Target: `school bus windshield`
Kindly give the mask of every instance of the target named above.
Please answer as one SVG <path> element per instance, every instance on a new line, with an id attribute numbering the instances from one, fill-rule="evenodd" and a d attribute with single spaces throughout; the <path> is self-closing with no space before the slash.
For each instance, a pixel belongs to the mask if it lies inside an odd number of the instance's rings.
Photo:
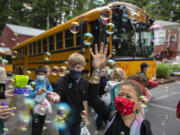
<path id="1" fill-rule="evenodd" d="M 153 37 L 153 32 L 150 32 L 149 30 L 150 24 L 146 22 L 147 18 L 145 16 L 142 12 L 139 12 L 131 13 L 132 11 L 124 6 L 117 6 L 112 8 L 112 22 L 116 27 L 116 29 L 113 35 L 112 36 L 112 53 L 114 57 L 118 57 L 119 56 L 123 57 L 140 58 L 148 58 L 152 55 L 153 51 L 153 42 L 151 41 L 151 37 Z M 135 14 L 139 17 L 131 17 L 131 14 Z"/>

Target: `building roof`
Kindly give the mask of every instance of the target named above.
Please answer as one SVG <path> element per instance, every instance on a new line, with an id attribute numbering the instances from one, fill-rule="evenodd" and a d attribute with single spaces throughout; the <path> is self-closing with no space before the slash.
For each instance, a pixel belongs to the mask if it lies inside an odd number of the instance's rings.
<path id="1" fill-rule="evenodd" d="M 158 20 L 153 23 L 156 25 L 160 25 L 164 27 L 177 26 L 179 26 L 180 28 L 180 23 L 173 22 L 160 20 Z"/>
<path id="2" fill-rule="evenodd" d="M 38 29 L 29 27 L 16 25 L 12 24 L 6 24 L 6 26 L 10 28 L 13 32 L 21 35 L 34 36 L 36 36 L 46 31 L 44 30 Z"/>

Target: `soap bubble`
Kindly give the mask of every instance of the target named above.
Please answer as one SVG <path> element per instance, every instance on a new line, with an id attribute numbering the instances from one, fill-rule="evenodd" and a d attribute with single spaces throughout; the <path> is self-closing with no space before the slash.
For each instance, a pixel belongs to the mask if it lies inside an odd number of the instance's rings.
<path id="1" fill-rule="evenodd" d="M 159 31 L 163 29 L 163 27 L 159 25 L 153 25 L 149 28 L 150 32 L 154 33 L 152 32 L 154 31 Z M 153 34 L 150 38 L 150 40 L 153 42 L 157 42 L 155 41 L 159 39 L 156 39 L 154 35 Z"/>
<path id="2" fill-rule="evenodd" d="M 71 25 L 70 29 L 71 33 L 76 34 L 79 32 L 79 23 L 77 22 L 72 22 Z"/>
<path id="3" fill-rule="evenodd" d="M 95 0 L 92 2 L 96 5 L 102 5 L 106 2 L 103 0 Z"/>
<path id="4" fill-rule="evenodd" d="M 106 33 L 109 34 L 113 34 L 115 31 L 115 25 L 112 23 L 108 23 L 106 26 Z"/>
<path id="5" fill-rule="evenodd" d="M 88 46 L 89 44 L 90 46 L 93 42 L 93 35 L 90 33 L 85 33 L 84 35 L 84 39 L 83 43 Z"/>
<path id="6" fill-rule="evenodd" d="M 108 20 L 111 16 L 111 10 L 112 9 L 108 8 L 106 9 L 102 11 L 101 10 L 100 17 L 103 21 L 104 20 Z"/>
<path id="7" fill-rule="evenodd" d="M 58 74 L 59 70 L 59 67 L 57 66 L 53 66 L 52 71 L 52 75 L 54 75 L 54 76 Z"/>
<path id="8" fill-rule="evenodd" d="M 71 117 L 70 113 L 71 115 L 71 110 L 70 106 L 66 103 L 60 103 L 56 105 L 57 111 L 58 113 L 55 118 L 53 122 L 54 126 L 57 128 L 59 129 L 57 130 L 65 130 L 71 122 L 71 118 L 69 117 Z"/>
<path id="9" fill-rule="evenodd" d="M 47 61 L 49 61 L 51 58 L 51 53 L 50 52 L 46 52 L 44 55 L 44 59 Z"/>
<path id="10" fill-rule="evenodd" d="M 123 14 L 122 16 L 122 20 L 123 22 L 127 22 L 129 18 L 128 19 L 128 14 Z"/>
<path id="11" fill-rule="evenodd" d="M 13 51 L 12 58 L 16 58 L 18 53 L 17 51 Z"/>
<path id="12" fill-rule="evenodd" d="M 61 66 L 59 69 L 59 75 L 62 76 L 60 77 L 65 76 L 66 70 L 67 72 L 67 67 L 65 66 Z"/>

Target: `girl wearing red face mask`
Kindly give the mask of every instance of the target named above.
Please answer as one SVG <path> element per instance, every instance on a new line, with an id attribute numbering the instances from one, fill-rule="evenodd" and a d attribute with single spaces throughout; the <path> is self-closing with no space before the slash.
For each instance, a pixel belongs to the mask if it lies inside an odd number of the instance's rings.
<path id="1" fill-rule="evenodd" d="M 140 112 L 141 111 L 140 102 L 140 98 L 143 94 L 141 86 L 135 81 L 132 80 L 126 81 L 122 83 L 118 92 L 118 97 L 115 97 L 114 103 L 116 108 L 116 110 L 115 110 L 108 106 L 102 102 L 98 96 L 98 91 L 99 81 L 98 79 L 95 83 L 93 80 L 95 80 L 92 78 L 98 78 L 93 75 L 97 74 L 94 72 L 98 70 L 94 70 L 94 71 L 91 78 L 89 86 L 88 95 L 88 102 L 101 117 L 108 121 L 107 124 L 104 135 L 118 135 L 122 134 L 127 135 L 152 135 L 151 127 L 149 121 L 143 119 L 143 118 Z M 107 51 L 107 45 L 105 48 L 103 52 L 103 44 L 101 44 L 100 51 L 98 52 L 96 44 L 95 46 L 95 50 L 96 54 L 94 54 L 91 49 L 91 54 L 93 58 L 93 64 L 95 69 L 98 68 L 102 68 L 107 59 L 106 57 Z M 100 74 L 99 77 L 100 79 Z"/>

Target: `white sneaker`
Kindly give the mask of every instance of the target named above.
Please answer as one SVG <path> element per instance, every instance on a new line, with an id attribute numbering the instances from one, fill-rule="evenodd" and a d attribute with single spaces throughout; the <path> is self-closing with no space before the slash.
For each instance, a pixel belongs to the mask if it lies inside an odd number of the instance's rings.
<path id="1" fill-rule="evenodd" d="M 46 130 L 48 128 L 45 126 L 43 126 L 43 130 Z"/>

